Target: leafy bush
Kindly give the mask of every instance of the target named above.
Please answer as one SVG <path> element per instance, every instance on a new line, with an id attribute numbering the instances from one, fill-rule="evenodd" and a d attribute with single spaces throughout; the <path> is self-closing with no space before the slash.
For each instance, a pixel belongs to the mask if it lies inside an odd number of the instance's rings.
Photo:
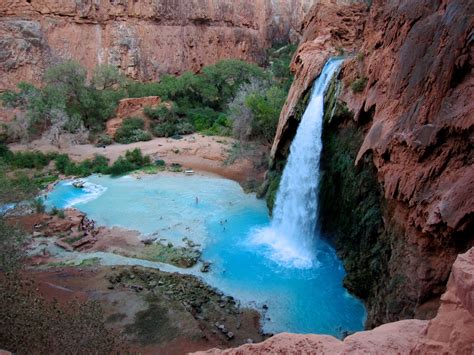
<path id="1" fill-rule="evenodd" d="M 229 118 L 224 114 L 220 114 L 219 116 L 214 122 L 210 128 L 206 129 L 203 133 L 210 135 L 227 136 L 231 136 L 232 132 L 233 121 Z"/>
<path id="2" fill-rule="evenodd" d="M 108 170 L 108 173 L 114 176 L 121 175 L 148 165 L 152 163 L 149 156 L 144 156 L 139 148 L 135 149 L 131 151 L 126 150 L 125 157 L 120 156 Z"/>
<path id="3" fill-rule="evenodd" d="M 195 130 L 194 126 L 186 120 L 179 117 L 176 112 L 176 107 L 174 104 L 170 105 L 161 104 L 156 109 L 146 108 L 144 113 L 153 120 L 152 125 L 152 131 L 154 136 L 159 137 L 171 137 L 177 135 L 181 135 L 193 133 Z"/>
<path id="4" fill-rule="evenodd" d="M 109 169 L 108 172 L 113 176 L 123 175 L 123 174 L 127 173 L 136 169 L 135 165 L 130 162 L 123 157 L 121 155 L 113 164 Z"/>
<path id="5" fill-rule="evenodd" d="M 195 128 L 194 127 L 191 123 L 186 121 L 184 121 L 176 123 L 175 128 L 175 134 L 173 135 L 186 135 L 195 132 Z"/>
<path id="6" fill-rule="evenodd" d="M 135 148 L 135 149 L 131 151 L 127 150 L 125 154 L 125 159 L 138 167 L 144 166 L 148 164 L 150 164 L 151 161 L 149 156 L 144 156 L 139 148 Z"/>
<path id="7" fill-rule="evenodd" d="M 185 126 L 175 127 L 174 132 L 172 123 L 162 126 L 155 123 L 153 127 L 153 133 L 158 136 L 171 136 L 175 134 L 184 134 L 191 131 L 191 123 L 197 131 L 206 132 L 219 132 L 228 133 L 228 124 L 221 127 L 215 123 L 218 118 L 226 109 L 227 104 L 235 95 L 241 85 L 248 82 L 253 78 L 259 78 L 266 81 L 271 77 L 270 73 L 255 65 L 238 60 L 224 60 L 212 65 L 204 67 L 201 73 L 197 74 L 190 72 L 186 72 L 179 76 L 164 75 L 158 84 L 143 84 L 141 90 L 136 83 L 128 88 L 131 97 L 145 92 L 149 95 L 158 95 L 163 99 L 174 103 L 171 115 L 179 116 L 179 122 L 190 121 Z M 164 104 L 156 109 L 145 109 L 147 116 L 161 123 L 173 121 L 177 124 L 175 117 L 170 117 L 170 113 L 166 111 Z"/>
<path id="8" fill-rule="evenodd" d="M 357 79 L 351 84 L 351 88 L 354 93 L 362 92 L 364 90 L 368 80 L 366 77 L 362 77 Z"/>
<path id="9" fill-rule="evenodd" d="M 293 56 L 297 48 L 297 44 L 287 44 L 271 48 L 268 52 L 268 56 L 270 63 L 270 69 L 272 73 L 276 80 L 280 82 L 282 88 L 287 92 L 289 89 L 293 80 L 293 75 L 290 69 L 290 64 Z"/>
<path id="10" fill-rule="evenodd" d="M 59 172 L 64 174 L 66 172 L 66 168 L 71 164 L 71 161 L 68 155 L 66 154 L 59 154 L 55 159 L 55 164 L 56 170 L 60 171 Z"/>
<path id="11" fill-rule="evenodd" d="M 113 138 L 106 134 L 102 134 L 98 136 L 96 146 L 99 147 L 105 146 L 113 144 Z"/>
<path id="12" fill-rule="evenodd" d="M 169 170 L 172 172 L 182 172 L 183 169 L 182 168 L 181 164 L 177 163 L 172 163 L 170 166 Z"/>
<path id="13" fill-rule="evenodd" d="M 9 160 L 13 154 L 6 144 L 5 143 L 0 141 L 0 159 Z"/>
<path id="14" fill-rule="evenodd" d="M 94 173 L 98 173 L 107 174 L 109 169 L 108 164 L 109 160 L 104 156 L 96 154 L 92 160 L 85 160 L 77 164 L 71 161 L 68 155 L 62 154 L 57 156 L 55 160 L 56 168 L 61 173 L 72 176 L 80 176 L 82 177 L 90 175 Z"/>
<path id="15" fill-rule="evenodd" d="M 26 151 L 24 152 L 19 152 L 8 154 L 6 156 L 6 160 L 12 167 L 17 168 L 31 168 L 39 169 L 45 167 L 52 160 L 56 157 L 56 153 L 51 153 L 45 154 L 41 152 L 37 151 Z"/>
<path id="16" fill-rule="evenodd" d="M 165 167 L 166 165 L 165 161 L 161 159 L 157 159 L 159 160 L 155 160 L 155 165 L 159 167 Z"/>
<path id="17" fill-rule="evenodd" d="M 132 131 L 136 129 L 144 129 L 145 124 L 143 119 L 138 117 L 129 117 L 125 119 L 124 119 L 120 128 L 118 129 L 116 134 L 121 130 L 125 131 L 126 132 L 128 131 Z"/>
<path id="18" fill-rule="evenodd" d="M 255 94 L 247 97 L 246 104 L 250 109 L 254 115 L 254 119 L 252 123 L 252 128 L 253 134 L 266 142 L 271 144 L 275 135 L 281 109 L 286 99 L 286 92 L 277 86 L 272 86 L 264 94 Z"/>
<path id="19" fill-rule="evenodd" d="M 39 198 L 35 198 L 32 202 L 31 205 L 37 213 L 44 213 L 45 211 L 45 206 L 44 201 L 41 197 L 37 197 Z"/>
<path id="20" fill-rule="evenodd" d="M 94 158 L 91 162 L 91 170 L 95 173 L 101 173 L 105 174 L 107 173 L 109 160 L 108 158 L 104 156 L 99 154 L 95 154 Z"/>
<path id="21" fill-rule="evenodd" d="M 174 105 L 160 104 L 155 108 L 145 107 L 144 112 L 145 115 L 153 120 L 160 122 L 164 122 L 172 120 L 174 120 L 176 115 L 176 109 Z"/>
<path id="22" fill-rule="evenodd" d="M 175 124 L 174 124 L 170 122 L 166 122 L 166 123 L 157 124 L 153 125 L 152 130 L 154 136 L 159 137 L 168 137 L 172 136 L 176 134 L 176 129 Z"/>
<path id="23" fill-rule="evenodd" d="M 211 108 L 209 107 L 200 107 L 191 109 L 187 113 L 187 115 L 193 123 L 197 131 L 201 131 L 205 130 L 211 127 L 218 117 L 219 113 Z"/>
<path id="24" fill-rule="evenodd" d="M 116 131 L 115 136 L 115 141 L 120 143 L 127 144 L 142 141 L 147 141 L 152 139 L 151 134 L 143 129 L 145 124 L 143 119 L 136 117 L 129 117 L 124 120 L 121 127 Z"/>

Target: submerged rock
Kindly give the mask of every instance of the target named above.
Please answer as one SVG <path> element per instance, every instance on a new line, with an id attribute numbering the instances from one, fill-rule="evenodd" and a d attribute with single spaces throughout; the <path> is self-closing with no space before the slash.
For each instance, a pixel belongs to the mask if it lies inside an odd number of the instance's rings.
<path id="1" fill-rule="evenodd" d="M 211 263 L 209 262 L 203 262 L 203 263 L 200 269 L 201 272 L 206 273 L 210 271 L 210 269 Z"/>

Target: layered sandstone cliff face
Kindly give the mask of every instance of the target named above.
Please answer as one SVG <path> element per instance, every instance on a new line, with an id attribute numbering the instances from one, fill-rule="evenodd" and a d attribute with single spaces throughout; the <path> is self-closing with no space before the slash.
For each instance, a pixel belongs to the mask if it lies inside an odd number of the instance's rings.
<path id="1" fill-rule="evenodd" d="M 296 77 L 281 115 L 277 134 L 272 151 L 274 162 L 284 159 L 298 123 L 301 100 L 328 57 L 342 51 L 353 56 L 346 61 L 339 78 L 342 83 L 339 96 L 339 122 L 325 127 L 325 135 L 338 135 L 351 125 L 362 138 L 354 158 L 354 171 L 374 168 L 381 212 L 379 240 L 365 240 L 363 232 L 352 236 L 358 244 L 349 246 L 334 240 L 342 256 L 351 255 L 348 279 L 356 272 L 372 281 L 364 298 L 368 308 L 368 327 L 395 320 L 412 317 L 430 317 L 436 309 L 439 297 L 444 291 L 451 266 L 457 255 L 473 245 L 474 185 L 473 153 L 474 131 L 473 23 L 474 3 L 460 0 L 440 1 L 399 1 L 394 2 L 374 1 L 368 10 L 362 5 L 341 6 L 332 1 L 323 1 L 312 9 L 304 22 L 303 39 L 292 65 Z M 355 94 L 350 85 L 358 79 L 363 83 Z M 357 284 L 348 282 L 349 288 L 358 295 Z M 363 206 L 366 191 L 362 191 L 358 205 Z"/>
<path id="2" fill-rule="evenodd" d="M 264 60 L 266 49 L 274 43 L 298 39 L 297 30 L 304 15 L 316 0 L 291 1 L 281 0 L 188 0 L 184 1 L 154 0 L 1 0 L 0 5 L 0 91 L 13 88 L 19 81 L 40 83 L 44 69 L 61 60 L 74 59 L 91 71 L 97 64 L 109 63 L 117 66 L 133 79 L 142 80 L 157 79 L 163 73 L 180 73 L 187 70 L 197 71 L 203 66 L 225 58 L 238 58 L 259 63 Z"/>
<path id="3" fill-rule="evenodd" d="M 222 350 L 214 349 L 198 354 L 314 354 L 318 353 L 327 354 L 472 354 L 474 341 L 474 248 L 466 253 L 458 256 L 453 266 L 447 289 L 441 299 L 441 305 L 435 318 L 429 321 L 419 320 L 405 320 L 386 324 L 369 331 L 359 332 L 347 337 L 342 341 L 330 336 L 309 334 L 295 334 L 283 333 L 276 335 L 261 343 L 244 345 L 234 349 Z"/>

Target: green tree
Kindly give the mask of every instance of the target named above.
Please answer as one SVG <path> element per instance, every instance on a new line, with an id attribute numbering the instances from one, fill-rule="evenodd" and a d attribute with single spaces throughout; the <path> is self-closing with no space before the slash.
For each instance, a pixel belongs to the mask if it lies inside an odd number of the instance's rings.
<path id="1" fill-rule="evenodd" d="M 286 93 L 281 87 L 273 86 L 263 93 L 255 93 L 250 95 L 246 98 L 245 103 L 252 113 L 254 117 L 252 121 L 252 135 L 263 140 L 266 143 L 271 144 L 275 135 L 281 109 L 286 99 Z"/>
<path id="2" fill-rule="evenodd" d="M 124 75 L 120 72 L 116 66 L 105 64 L 101 64 L 96 67 L 93 74 L 92 81 L 93 86 L 98 90 L 117 89 L 123 87 L 126 83 L 126 79 Z"/>

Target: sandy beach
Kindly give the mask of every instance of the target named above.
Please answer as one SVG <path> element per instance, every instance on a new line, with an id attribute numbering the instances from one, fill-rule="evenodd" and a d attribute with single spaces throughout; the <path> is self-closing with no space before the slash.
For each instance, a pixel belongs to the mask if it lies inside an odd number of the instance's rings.
<path id="1" fill-rule="evenodd" d="M 181 139 L 161 138 L 155 138 L 149 141 L 129 144 L 113 144 L 104 148 L 98 147 L 91 144 L 75 145 L 62 145 L 60 149 L 44 139 L 35 140 L 27 144 L 14 143 L 9 146 L 12 151 L 35 150 L 46 152 L 58 152 L 68 154 L 72 160 L 77 161 L 93 158 L 96 153 L 109 157 L 111 164 L 128 150 L 140 148 L 145 155 L 150 155 L 153 160 L 162 159 L 168 164 L 176 163 L 180 164 L 186 169 L 192 169 L 196 171 L 211 173 L 243 183 L 250 180 L 262 180 L 264 171 L 256 171 L 253 161 L 246 159 L 239 159 L 230 164 L 225 164 L 235 140 L 228 137 L 206 136 L 196 133 L 185 136 Z"/>

